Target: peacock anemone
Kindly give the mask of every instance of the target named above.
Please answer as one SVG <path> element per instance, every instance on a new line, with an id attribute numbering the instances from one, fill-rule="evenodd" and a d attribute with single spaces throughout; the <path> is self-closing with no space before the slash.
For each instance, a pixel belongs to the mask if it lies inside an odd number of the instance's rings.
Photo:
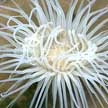
<path id="1" fill-rule="evenodd" d="M 31 8 L 31 11 L 28 13 L 22 8 L 13 0 L 10 0 L 14 3 L 15 7 L 11 7 L 3 5 L 0 5 L 0 9 L 11 11 L 12 13 L 16 13 L 16 15 L 9 15 L 1 12 L 0 16 L 7 20 L 6 24 L 0 23 L 0 38 L 4 38 L 8 42 L 0 46 L 0 74 L 4 74 L 9 76 L 3 79 L 0 79 L 0 83 L 3 86 L 9 83 L 13 83 L 4 91 L 0 91 L 0 99 L 3 100 L 17 93 L 17 95 L 10 103 L 7 107 L 8 108 L 14 104 L 23 94 L 26 91 L 33 85 L 37 85 L 32 99 L 29 108 L 42 108 L 45 102 L 45 108 L 48 108 L 51 103 L 50 108 L 89 108 L 87 96 L 88 95 L 95 107 L 92 108 L 96 108 L 96 105 L 94 101 L 96 99 L 101 107 L 102 108 L 104 107 L 102 100 L 108 104 L 108 96 L 107 98 L 108 90 L 108 29 L 103 29 L 108 22 L 108 18 L 104 18 L 101 22 L 96 23 L 103 15 L 108 14 L 108 8 L 106 7 L 93 11 L 92 7 L 96 0 L 82 0 L 78 6 L 79 0 L 72 0 L 69 8 L 66 14 L 64 12 L 58 0 L 30 0 L 31 3 L 27 5 Z"/>

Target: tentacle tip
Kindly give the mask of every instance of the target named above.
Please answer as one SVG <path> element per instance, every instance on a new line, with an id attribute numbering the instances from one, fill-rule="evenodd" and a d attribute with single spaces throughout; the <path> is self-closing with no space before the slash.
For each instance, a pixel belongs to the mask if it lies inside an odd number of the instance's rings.
<path id="1" fill-rule="evenodd" d="M 4 98 L 5 97 L 4 93 L 0 93 L 0 98 Z"/>

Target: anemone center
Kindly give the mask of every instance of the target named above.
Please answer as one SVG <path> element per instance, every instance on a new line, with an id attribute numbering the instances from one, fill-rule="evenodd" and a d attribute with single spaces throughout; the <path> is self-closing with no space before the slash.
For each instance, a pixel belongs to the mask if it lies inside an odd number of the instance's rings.
<path id="1" fill-rule="evenodd" d="M 94 60 L 96 56 L 96 52 L 97 48 L 95 44 L 94 44 L 90 41 L 88 41 L 85 35 L 78 33 L 77 33 L 73 30 L 66 30 L 59 26 L 58 27 L 54 27 L 54 26 L 50 24 L 47 24 L 42 26 L 37 29 L 36 33 L 35 33 L 30 37 L 25 38 L 24 47 L 25 45 L 26 52 L 26 56 L 29 58 L 36 58 L 36 60 L 40 62 L 38 63 L 44 67 L 45 68 L 54 71 L 62 72 L 71 71 L 75 69 L 75 67 L 78 63 L 82 63 L 83 65 L 87 65 L 89 61 Z"/>

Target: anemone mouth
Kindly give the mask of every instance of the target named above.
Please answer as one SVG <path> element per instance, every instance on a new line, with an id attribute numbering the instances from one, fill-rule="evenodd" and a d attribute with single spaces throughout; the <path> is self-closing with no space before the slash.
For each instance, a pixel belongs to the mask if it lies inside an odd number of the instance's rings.
<path id="1" fill-rule="evenodd" d="M 82 34 L 74 32 L 76 31 L 74 30 L 66 30 L 66 29 L 61 27 L 61 26 L 54 27 L 53 24 L 54 23 L 46 23 L 48 24 L 41 25 L 34 34 L 30 37 L 26 37 L 24 40 L 23 49 L 26 57 L 29 59 L 31 58 L 35 61 L 30 64 L 34 65 L 38 63 L 43 67 L 48 70 L 50 70 L 53 72 L 70 72 L 75 71 L 75 67 L 77 64 L 78 63 L 83 63 L 84 66 L 88 65 L 88 62 L 94 60 L 96 56 L 97 46 L 91 41 L 87 40 L 86 36 Z M 42 61 L 41 63 L 38 61 Z"/>

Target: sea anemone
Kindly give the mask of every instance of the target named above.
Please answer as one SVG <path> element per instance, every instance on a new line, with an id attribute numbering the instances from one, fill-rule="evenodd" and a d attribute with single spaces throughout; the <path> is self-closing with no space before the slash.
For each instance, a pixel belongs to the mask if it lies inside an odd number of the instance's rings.
<path id="1" fill-rule="evenodd" d="M 107 89 L 108 81 L 108 29 L 104 30 L 102 29 L 108 21 L 108 18 L 104 18 L 103 20 L 98 23 L 96 23 L 103 15 L 108 14 L 108 8 L 106 7 L 92 12 L 92 5 L 94 4 L 95 0 L 81 0 L 80 5 L 78 5 L 79 0 L 73 0 L 69 9 L 66 15 L 64 12 L 58 0 L 30 0 L 31 3 L 26 5 L 30 5 L 31 10 L 29 14 L 19 7 L 14 0 L 11 0 L 16 7 L 11 7 L 0 5 L 0 9 L 7 10 L 17 14 L 12 16 L 4 13 L 0 13 L 0 17 L 7 19 L 7 24 L 0 23 L 0 38 L 3 38 L 8 41 L 8 42 L 0 46 L 0 74 L 4 74 L 8 76 L 8 78 L 2 79 L 0 81 L 1 84 L 5 85 L 10 82 L 12 83 L 8 89 L 0 93 L 1 99 L 2 100 L 6 99 L 9 96 L 17 93 L 17 95 L 10 103 L 7 107 L 8 108 L 14 104 L 20 96 L 32 86 L 32 85 L 37 84 L 34 95 L 31 101 L 29 108 L 42 108 L 44 102 L 45 104 L 45 108 L 48 108 L 50 102 L 51 104 L 50 108 L 88 108 L 87 94 L 90 98 L 95 107 L 96 107 L 94 100 L 97 99 L 102 108 L 104 107 L 102 100 L 108 104 L 108 98 L 106 94 L 108 94 L 108 87 Z M 86 1 L 87 4 L 83 3 Z"/>

